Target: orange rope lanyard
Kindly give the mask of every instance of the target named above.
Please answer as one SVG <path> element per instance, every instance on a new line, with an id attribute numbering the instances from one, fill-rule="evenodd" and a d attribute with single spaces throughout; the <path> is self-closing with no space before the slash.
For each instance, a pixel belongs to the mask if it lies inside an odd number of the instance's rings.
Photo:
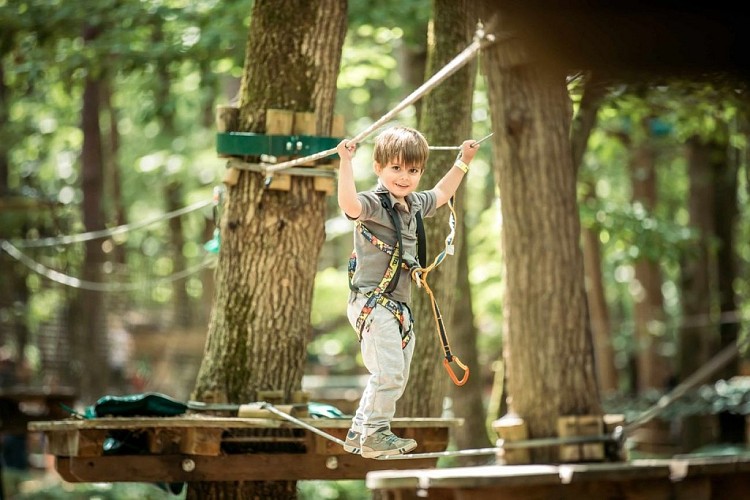
<path id="1" fill-rule="evenodd" d="M 445 258 L 448 254 L 453 254 L 454 250 L 453 240 L 455 236 L 456 220 L 456 215 L 452 196 L 448 202 L 451 213 L 449 219 L 450 232 L 445 240 L 445 248 L 437 255 L 432 263 L 425 268 L 417 267 L 412 270 L 411 275 L 419 288 L 423 288 L 427 293 L 430 298 L 437 333 L 445 354 L 443 361 L 444 366 L 454 384 L 458 386 L 464 385 L 468 380 L 470 371 L 468 367 L 462 363 L 458 357 L 451 353 L 451 351 L 443 318 L 433 292 L 427 281 L 428 274 L 438 266 Z M 464 372 L 463 378 L 459 379 L 449 364 L 454 361 Z"/>

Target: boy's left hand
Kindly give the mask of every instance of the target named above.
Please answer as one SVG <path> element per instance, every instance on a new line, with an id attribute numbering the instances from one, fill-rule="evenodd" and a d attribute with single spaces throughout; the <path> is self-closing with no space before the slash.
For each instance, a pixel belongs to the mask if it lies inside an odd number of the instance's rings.
<path id="1" fill-rule="evenodd" d="M 480 146 L 475 140 L 471 139 L 463 142 L 461 146 L 461 159 L 464 163 L 468 164 L 472 161 L 478 150 Z"/>

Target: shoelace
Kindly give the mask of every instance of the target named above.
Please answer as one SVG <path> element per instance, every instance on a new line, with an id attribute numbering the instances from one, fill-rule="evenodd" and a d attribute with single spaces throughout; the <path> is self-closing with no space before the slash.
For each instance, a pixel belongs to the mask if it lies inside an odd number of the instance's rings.
<path id="1" fill-rule="evenodd" d="M 382 434 L 384 435 L 383 439 L 387 444 L 391 445 L 396 444 L 394 443 L 400 439 L 400 438 L 389 431 L 387 431 Z"/>

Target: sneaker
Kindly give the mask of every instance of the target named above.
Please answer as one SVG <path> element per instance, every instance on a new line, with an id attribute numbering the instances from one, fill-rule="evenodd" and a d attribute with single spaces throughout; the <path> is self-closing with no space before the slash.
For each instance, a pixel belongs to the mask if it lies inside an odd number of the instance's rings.
<path id="1" fill-rule="evenodd" d="M 346 452 L 354 454 L 360 454 L 361 450 L 361 435 L 360 433 L 350 429 L 347 434 L 344 446 L 343 447 Z"/>
<path id="2" fill-rule="evenodd" d="M 365 439 L 362 445 L 361 455 L 366 458 L 375 458 L 392 455 L 404 454 L 416 448 L 417 442 L 412 439 L 405 439 L 395 436 L 387 427 L 383 427 Z"/>

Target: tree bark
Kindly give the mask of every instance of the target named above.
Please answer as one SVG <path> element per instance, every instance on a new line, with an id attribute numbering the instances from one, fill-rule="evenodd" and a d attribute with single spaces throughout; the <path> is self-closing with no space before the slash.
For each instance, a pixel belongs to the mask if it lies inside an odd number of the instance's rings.
<path id="1" fill-rule="evenodd" d="M 417 334 L 410 379 L 419 383 L 409 383 L 398 407 L 398 414 L 407 416 L 436 417 L 441 415 L 449 379 L 442 366 L 443 350 L 436 332 L 431 303 L 427 294 L 413 286 L 412 305 Z M 471 135 L 471 105 L 476 64 L 470 63 L 433 90 L 424 100 L 420 128 L 431 144 L 459 144 Z M 438 71 L 470 43 L 473 24 L 468 15 L 469 1 L 435 0 L 432 28 L 428 37 L 428 77 Z M 450 325 L 456 286 L 456 258 L 447 257 L 436 272 L 429 274 L 430 286 L 434 292 L 446 325 Z M 429 260 L 443 250 L 450 212 L 447 206 L 440 209 L 434 218 L 425 220 L 425 228 Z M 420 184 L 420 189 L 431 189 L 454 163 L 455 152 L 432 151 Z M 463 371 L 453 362 L 450 366 L 461 376 Z M 464 192 L 460 186 L 458 197 Z M 455 353 L 460 359 L 462 353 Z"/>
<path id="2" fill-rule="evenodd" d="M 735 242 L 735 229 L 738 217 L 738 174 L 740 161 L 738 149 L 730 148 L 728 144 L 723 144 L 725 150 L 733 152 L 723 160 L 715 163 L 716 170 L 714 182 L 714 219 L 715 237 L 719 243 L 717 251 L 717 289 L 722 322 L 719 327 L 719 336 L 720 350 L 737 342 L 739 333 L 739 322 L 736 316 L 737 302 L 733 284 L 739 278 Z M 729 412 L 721 412 L 719 416 L 719 441 L 727 443 L 744 443 L 746 439 L 745 416 Z M 739 361 L 736 356 L 718 375 L 718 379 L 728 380 L 739 373 Z"/>
<path id="3" fill-rule="evenodd" d="M 300 389 L 310 332 L 310 313 L 317 259 L 324 240 L 325 194 L 314 190 L 312 177 L 293 176 L 289 192 L 264 189 L 264 175 L 243 171 L 236 185 L 228 186 L 220 227 L 222 238 L 216 277 L 216 294 L 204 355 L 192 398 L 202 401 L 243 403 L 257 400 L 259 390 L 280 390 L 284 400 L 290 401 L 292 392 Z M 346 3 L 342 0 L 307 2 L 303 0 L 260 1 L 254 3 L 246 51 L 245 69 L 241 87 L 240 118 L 241 131 L 264 132 L 266 109 L 282 109 L 317 113 L 317 135 L 328 135 L 333 113 L 333 98 L 346 26 Z M 296 497 L 296 482 L 246 482 L 190 483 L 188 499 L 255 498 L 282 499 Z"/>
<path id="4" fill-rule="evenodd" d="M 679 352 L 679 379 L 684 380 L 707 362 L 718 347 L 718 330 L 710 321 L 712 305 L 713 274 L 712 269 L 713 258 L 711 254 L 710 241 L 714 233 L 713 169 L 711 159 L 714 152 L 711 144 L 706 144 L 698 136 L 688 140 L 688 174 L 690 181 L 690 189 L 688 203 L 690 224 L 700 232 L 699 243 L 695 248 L 696 252 L 692 257 L 687 257 L 682 267 L 682 298 L 684 318 L 680 333 Z M 705 425 L 706 418 L 698 417 L 689 417 L 684 419 L 681 443 L 684 451 L 692 450 L 709 442 L 712 438 L 710 429 Z"/>
<path id="5" fill-rule="evenodd" d="M 503 229 L 502 241 L 506 270 L 504 336 L 511 410 L 526 420 L 531 438 L 556 436 L 558 416 L 601 414 L 596 381 L 591 334 L 588 328 L 582 252 L 580 248 L 580 225 L 576 197 L 576 178 L 569 139 L 570 107 L 563 70 L 526 59 L 522 32 L 517 37 L 491 46 L 485 52 L 491 115 L 494 129 L 493 160 L 502 203 Z M 556 461 L 556 450 L 539 449 L 531 455 L 534 462 Z M 512 29 L 513 19 L 503 18 L 497 29 Z M 487 1 L 487 13 L 496 13 L 495 3 Z"/>
<path id="6" fill-rule="evenodd" d="M 100 291 L 78 290 L 73 309 L 80 312 L 70 324 L 74 335 L 75 344 L 73 366 L 79 378 L 81 401 L 94 401 L 107 391 L 109 380 L 108 351 L 103 297 Z M 83 143 L 81 156 L 83 203 L 83 221 L 86 232 L 101 230 L 105 228 L 104 214 L 102 202 L 103 186 L 103 167 L 104 163 L 100 122 L 100 115 L 102 88 L 102 76 L 91 72 L 85 79 L 82 110 L 82 123 Z M 102 266 L 105 261 L 105 256 L 99 239 L 85 242 L 85 254 L 82 271 L 83 280 L 95 282 L 101 281 Z M 99 29 L 87 25 L 84 30 L 84 41 L 89 43 L 99 36 Z"/>
<path id="7" fill-rule="evenodd" d="M 635 280 L 631 288 L 633 293 L 635 333 L 637 349 L 636 356 L 636 372 L 637 388 L 640 393 L 652 389 L 663 390 L 668 386 L 671 372 L 669 360 L 663 353 L 665 331 L 661 273 L 659 263 L 646 257 L 641 257 L 635 260 Z M 633 204 L 640 204 L 650 215 L 657 203 L 656 160 L 656 153 L 648 138 L 648 124 L 642 124 L 646 138 L 641 141 L 631 141 L 632 154 L 629 163 L 631 172 L 632 198 Z"/>
<path id="8" fill-rule="evenodd" d="M 588 310 L 593 337 L 597 378 L 600 391 L 613 394 L 618 388 L 618 376 L 615 364 L 608 309 L 604 291 L 604 281 L 601 268 L 601 253 L 598 228 L 594 227 L 582 227 L 582 236 Z M 574 167 L 579 173 L 591 132 L 595 125 L 601 102 L 606 93 L 604 83 L 594 75 L 588 74 L 581 101 L 571 129 L 571 144 Z M 586 201 L 595 199 L 594 182 L 586 184 Z"/>

